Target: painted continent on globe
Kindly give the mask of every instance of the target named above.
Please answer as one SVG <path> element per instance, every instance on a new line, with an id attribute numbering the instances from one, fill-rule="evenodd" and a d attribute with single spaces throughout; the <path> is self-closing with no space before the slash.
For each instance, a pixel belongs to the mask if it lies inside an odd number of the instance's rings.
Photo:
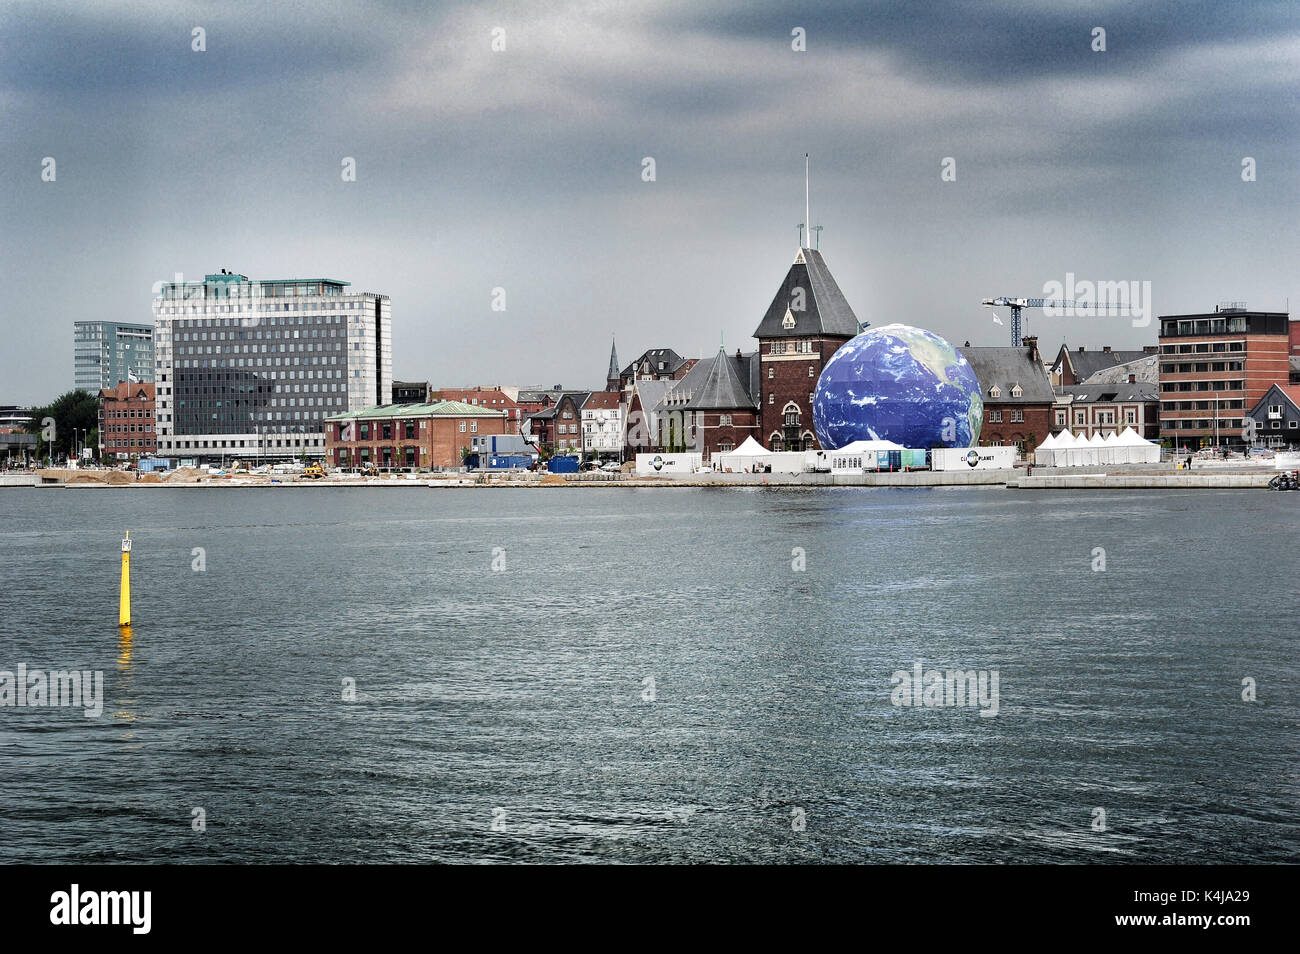
<path id="1" fill-rule="evenodd" d="M 945 339 L 929 331 L 898 323 L 866 330 L 842 346 L 828 361 L 817 383 L 813 405 L 813 417 L 818 440 L 824 449 L 835 449 L 860 440 L 889 440 L 908 448 L 967 447 L 976 444 L 983 420 L 982 389 L 968 361 Z"/>

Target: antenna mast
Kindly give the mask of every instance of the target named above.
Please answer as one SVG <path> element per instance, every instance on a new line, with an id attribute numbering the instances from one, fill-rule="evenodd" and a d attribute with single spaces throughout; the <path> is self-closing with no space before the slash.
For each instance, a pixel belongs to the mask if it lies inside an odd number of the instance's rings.
<path id="1" fill-rule="evenodd" d="M 810 194 L 809 178 L 810 170 L 810 156 L 807 152 L 805 155 L 805 221 L 809 228 L 809 238 L 811 238 Z"/>

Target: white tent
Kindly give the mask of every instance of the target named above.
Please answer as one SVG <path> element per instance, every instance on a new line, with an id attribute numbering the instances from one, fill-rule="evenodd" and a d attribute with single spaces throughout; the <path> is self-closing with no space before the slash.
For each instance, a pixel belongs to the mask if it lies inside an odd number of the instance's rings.
<path id="1" fill-rule="evenodd" d="M 806 469 L 805 456 L 804 452 L 776 452 L 766 449 L 750 435 L 741 445 L 732 451 L 714 456 L 722 471 L 735 473 L 752 471 L 755 465 L 770 466 L 773 472 L 790 472 L 797 473 Z"/>
<path id="2" fill-rule="evenodd" d="M 771 453 L 752 437 L 752 435 L 747 437 L 743 443 L 738 447 L 722 456 L 735 456 L 748 457 L 760 456 Z"/>
<path id="3" fill-rule="evenodd" d="M 1145 440 L 1131 427 L 1127 427 L 1116 439 L 1117 445 L 1124 449 L 1125 455 L 1124 459 L 1129 462 L 1146 463 L 1154 463 L 1160 461 L 1160 446 L 1152 441 Z"/>

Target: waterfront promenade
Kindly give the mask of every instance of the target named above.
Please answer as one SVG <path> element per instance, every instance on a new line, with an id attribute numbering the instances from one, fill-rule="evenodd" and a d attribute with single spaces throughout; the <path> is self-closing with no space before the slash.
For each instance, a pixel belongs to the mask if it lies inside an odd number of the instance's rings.
<path id="1" fill-rule="evenodd" d="M 1265 489 L 1277 470 L 1269 464 L 1234 465 L 1229 462 L 1186 471 L 1169 464 L 1076 468 L 1033 468 L 1032 475 L 1023 467 L 1003 470 L 927 471 L 852 474 L 807 473 L 793 474 L 703 473 L 669 477 L 648 477 L 625 474 L 548 475 L 531 472 L 461 473 L 377 476 L 333 475 L 314 480 L 298 476 L 273 478 L 263 475 L 195 475 L 186 479 L 136 480 L 119 471 L 40 470 L 32 474 L 4 475 L 0 487 L 21 486 L 57 489 L 263 488 L 268 489 L 352 487 L 404 488 L 635 488 L 872 487 L 946 487 L 981 486 L 1028 490 L 1077 489 Z"/>

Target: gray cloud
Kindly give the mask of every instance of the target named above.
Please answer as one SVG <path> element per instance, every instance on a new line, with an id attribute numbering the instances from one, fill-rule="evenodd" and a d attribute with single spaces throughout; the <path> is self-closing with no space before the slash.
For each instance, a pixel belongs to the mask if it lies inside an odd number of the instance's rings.
<path id="1" fill-rule="evenodd" d="M 39 400 L 71 380 L 71 321 L 88 316 L 148 321 L 151 282 L 230 267 L 258 277 L 326 274 L 393 295 L 398 377 L 429 377 L 442 384 L 602 382 L 612 331 L 626 355 L 660 344 L 698 355 L 726 343 L 743 348 L 784 273 L 803 214 L 802 153 L 814 153 L 813 219 L 826 226 L 822 248 L 860 318 L 910 320 L 956 339 L 999 344 L 1006 335 L 977 304 L 987 294 L 1032 294 L 1070 270 L 1093 278 L 1153 280 L 1157 310 L 1192 311 L 1234 297 L 1281 308 L 1295 285 L 1297 176 L 1294 78 L 1300 65 L 1300 20 L 1292 4 L 1114 4 L 815 4 L 804 10 L 777 3 L 338 4 L 10 5 L 0 12 L 0 158 L 6 171 L 0 251 L 18 281 L 0 309 L 0 327 L 16 347 L 0 358 L 0 401 Z M 1150 335 L 1118 323 L 1038 320 L 1045 339 L 1132 347 Z M 57 183 L 39 181 L 39 160 L 50 154 L 60 163 Z M 501 284 L 510 296 L 505 315 L 489 311 L 489 290 Z M 357 157 L 358 182 L 339 181 L 341 157 Z M 1241 157 L 1258 159 L 1259 182 L 1240 181 Z M 1108 52 L 1088 48 L 1094 24 L 1108 28 Z M 939 161 L 957 158 L 958 182 L 940 183 Z M 189 51 L 193 25 L 207 28 L 208 52 Z M 808 30 L 808 53 L 790 51 L 791 27 Z M 507 29 L 507 52 L 490 52 L 491 27 Z M 658 181 L 641 182 L 641 157 L 656 158 Z"/>

